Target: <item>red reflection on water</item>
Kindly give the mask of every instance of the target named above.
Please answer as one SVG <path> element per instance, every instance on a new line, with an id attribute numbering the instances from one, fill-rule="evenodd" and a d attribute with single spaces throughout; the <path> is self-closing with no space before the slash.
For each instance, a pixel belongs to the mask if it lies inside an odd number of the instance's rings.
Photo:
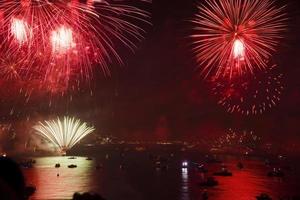
<path id="1" fill-rule="evenodd" d="M 250 166 L 253 165 L 249 162 L 245 169 L 239 170 L 235 167 L 234 162 L 229 165 L 229 170 L 233 172 L 233 177 L 215 177 L 219 182 L 219 186 L 217 187 L 218 191 L 213 193 L 213 199 L 232 200 L 247 200 L 256 199 L 256 196 L 261 195 L 259 194 L 264 193 L 273 194 L 269 190 L 267 186 L 266 176 L 265 170 L 259 166 Z"/>

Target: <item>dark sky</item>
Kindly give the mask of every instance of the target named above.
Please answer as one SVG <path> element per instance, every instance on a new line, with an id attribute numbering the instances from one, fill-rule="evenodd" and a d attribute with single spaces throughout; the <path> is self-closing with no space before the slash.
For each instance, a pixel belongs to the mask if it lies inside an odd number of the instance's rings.
<path id="1" fill-rule="evenodd" d="M 3 103 L 0 108 L 3 121 L 7 120 L 16 122 L 24 120 L 28 114 L 32 117 L 32 122 L 58 115 L 74 115 L 94 124 L 100 134 L 110 134 L 129 139 L 175 139 L 179 138 L 190 139 L 204 138 L 224 131 L 229 128 L 253 130 L 257 133 L 279 139 L 284 138 L 288 140 L 300 138 L 300 77 L 300 38 L 300 17 L 299 12 L 300 4 L 299 0 L 286 0 L 289 20 L 288 32 L 284 36 L 280 46 L 274 57 L 285 76 L 285 89 L 281 104 L 261 115 L 247 117 L 236 114 L 229 114 L 211 97 L 209 89 L 199 75 L 191 50 L 190 41 L 187 36 L 191 33 L 192 26 L 188 21 L 196 11 L 196 1 L 188 0 L 154 0 L 149 9 L 152 14 L 152 26 L 145 26 L 146 33 L 144 41 L 138 44 L 138 48 L 134 54 L 121 50 L 121 55 L 124 61 L 123 67 L 113 63 L 111 67 L 112 77 L 102 77 L 100 70 L 90 85 L 94 92 L 90 96 L 90 91 L 86 90 L 74 95 L 71 103 L 67 98 L 53 98 L 51 108 L 47 107 L 49 102 L 42 97 L 37 101 L 25 106 L 21 102 L 18 106 L 17 100 L 7 103 Z M 7 117 L 9 107 L 13 107 L 21 113 L 16 117 Z"/>

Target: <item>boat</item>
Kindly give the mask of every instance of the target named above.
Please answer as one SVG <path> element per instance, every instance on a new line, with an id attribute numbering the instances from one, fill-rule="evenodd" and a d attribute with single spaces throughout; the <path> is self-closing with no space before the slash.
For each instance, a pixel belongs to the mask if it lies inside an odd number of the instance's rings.
<path id="1" fill-rule="evenodd" d="M 103 167 L 103 165 L 101 164 L 97 164 L 96 167 L 97 171 L 98 169 L 102 169 Z"/>
<path id="2" fill-rule="evenodd" d="M 72 156 L 72 157 L 67 158 L 69 159 L 76 159 L 76 157 Z"/>
<path id="3" fill-rule="evenodd" d="M 162 170 L 163 171 L 168 170 L 169 167 L 167 163 L 162 162 L 158 161 L 157 162 L 156 160 L 155 165 L 156 170 Z"/>
<path id="4" fill-rule="evenodd" d="M 125 169 L 125 165 L 124 164 L 120 164 L 119 167 L 119 169 L 124 170 Z"/>
<path id="5" fill-rule="evenodd" d="M 160 156 L 156 156 L 158 157 L 152 158 L 154 159 L 154 163 L 156 170 L 167 170 L 169 167 L 169 158 Z"/>
<path id="6" fill-rule="evenodd" d="M 268 172 L 267 176 L 272 177 L 284 177 L 284 173 L 281 169 L 281 168 L 276 169 L 278 168 L 273 168 L 273 170 L 269 172 Z"/>
<path id="7" fill-rule="evenodd" d="M 94 160 L 90 157 L 87 157 L 86 160 Z"/>
<path id="8" fill-rule="evenodd" d="M 218 185 L 218 181 L 213 177 L 208 177 L 205 181 L 198 183 L 199 186 L 204 187 L 213 187 Z"/>
<path id="9" fill-rule="evenodd" d="M 182 168 L 188 168 L 189 166 L 189 165 L 188 161 L 183 161 L 182 164 Z"/>
<path id="10" fill-rule="evenodd" d="M 68 165 L 68 168 L 77 168 L 77 165 L 71 164 L 72 165 Z"/>
<path id="11" fill-rule="evenodd" d="M 272 198 L 268 195 L 263 193 L 259 196 L 256 196 L 256 199 L 259 200 L 272 200 Z"/>
<path id="12" fill-rule="evenodd" d="M 206 173 L 209 171 L 203 166 L 205 165 L 197 165 L 196 169 L 197 169 L 198 172 L 202 173 Z"/>
<path id="13" fill-rule="evenodd" d="M 232 172 L 231 172 L 225 168 L 222 168 L 222 170 L 218 172 L 213 173 L 214 176 L 232 176 Z"/>
<path id="14" fill-rule="evenodd" d="M 169 169 L 169 166 L 167 165 L 164 165 L 160 166 L 160 169 L 163 171 L 165 171 Z"/>
<path id="15" fill-rule="evenodd" d="M 237 165 L 238 170 L 239 169 L 243 169 L 244 167 L 243 163 L 242 162 L 238 162 Z"/>
<path id="16" fill-rule="evenodd" d="M 221 164 L 221 168 L 224 169 L 228 168 L 227 167 L 227 166 L 223 161 Z"/>
<path id="17" fill-rule="evenodd" d="M 56 163 L 55 166 L 55 168 L 59 168 L 60 167 L 60 163 Z"/>
<path id="18" fill-rule="evenodd" d="M 146 150 L 146 148 L 141 146 L 142 147 L 137 147 L 134 149 L 138 152 L 142 152 Z"/>
<path id="19" fill-rule="evenodd" d="M 36 162 L 36 160 L 32 159 L 31 159 L 27 162 L 32 162 L 30 163 L 35 164 Z"/>
<path id="20" fill-rule="evenodd" d="M 216 156 L 212 156 L 206 155 L 205 158 L 205 162 L 208 163 L 213 163 L 211 164 L 216 163 L 222 163 L 222 161 L 218 159 L 217 158 Z"/>
<path id="21" fill-rule="evenodd" d="M 208 192 L 206 190 L 201 194 L 203 195 L 201 195 L 203 200 L 208 200 L 209 196 L 208 197 Z"/>

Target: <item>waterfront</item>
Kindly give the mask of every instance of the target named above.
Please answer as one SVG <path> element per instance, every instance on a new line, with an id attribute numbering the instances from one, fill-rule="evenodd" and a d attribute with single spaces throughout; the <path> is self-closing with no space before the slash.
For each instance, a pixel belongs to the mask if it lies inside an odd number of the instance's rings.
<path id="1" fill-rule="evenodd" d="M 201 199 L 204 190 L 206 189 L 198 185 L 204 175 L 193 168 L 181 169 L 181 162 L 185 159 L 192 160 L 201 163 L 204 159 L 194 154 L 188 155 L 176 154 L 169 159 L 167 169 L 157 169 L 149 157 L 149 153 L 143 152 L 132 152 L 125 155 L 111 154 L 106 159 L 104 154 L 90 160 L 85 159 L 88 157 L 76 157 L 76 159 L 69 159 L 69 157 L 45 157 L 33 158 L 37 161 L 33 168 L 23 169 L 28 183 L 35 185 L 37 189 L 35 195 L 30 199 L 71 199 L 74 192 L 96 192 L 102 195 L 108 200 L 140 200 L 138 199 L 157 200 L 173 199 L 188 200 Z M 243 159 L 244 169 L 238 169 L 236 165 L 238 161 L 234 158 L 223 158 L 223 160 L 228 169 L 233 172 L 233 177 L 217 177 L 219 185 L 213 188 L 207 188 L 209 199 L 216 200 L 250 200 L 262 193 L 267 193 L 274 199 L 295 195 L 299 195 L 298 191 L 299 185 L 298 181 L 300 177 L 298 172 L 291 169 L 287 172 L 285 178 L 271 178 L 266 175 L 272 168 L 259 159 Z M 208 175 L 220 169 L 220 163 L 207 163 Z M 74 163 L 78 168 L 71 169 L 66 166 Z M 60 163 L 62 167 L 58 168 L 53 167 L 56 163 Z M 101 163 L 101 170 L 95 167 Z"/>

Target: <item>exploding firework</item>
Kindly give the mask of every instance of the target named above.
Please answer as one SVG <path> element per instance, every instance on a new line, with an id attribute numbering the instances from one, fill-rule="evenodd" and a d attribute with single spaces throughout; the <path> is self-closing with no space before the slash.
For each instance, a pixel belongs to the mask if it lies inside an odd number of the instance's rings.
<path id="1" fill-rule="evenodd" d="M 1 43 L 1 54 L 8 50 L 14 57 L 19 56 L 22 60 L 18 59 L 18 66 L 22 66 L 29 73 L 38 73 L 44 75 L 40 79 L 47 82 L 50 76 L 54 76 L 59 77 L 57 82 L 68 82 L 72 79 L 81 79 L 89 81 L 91 78 L 94 66 L 100 66 L 105 75 L 109 74 L 108 64 L 114 60 L 122 64 L 122 61 L 115 47 L 122 45 L 132 50 L 136 49 L 135 42 L 143 39 L 144 30 L 138 26 L 148 23 L 149 13 L 133 6 L 122 4 L 122 1 L 116 3 L 108 0 L 98 1 L 88 1 L 84 3 L 78 0 L 65 1 L 31 0 L 12 1 L 0 0 L 0 23 L 2 26 L 0 33 Z M 6 67 L 11 68 L 11 64 Z"/>
<path id="2" fill-rule="evenodd" d="M 240 150 L 248 152 L 254 150 L 260 146 L 261 142 L 262 139 L 252 131 L 249 131 L 245 130 L 241 131 L 230 129 L 224 134 L 219 137 L 214 141 L 213 148 L 216 148 L 224 150 Z"/>
<path id="3" fill-rule="evenodd" d="M 29 81 L 35 78 L 41 78 L 42 76 L 41 74 L 34 70 L 38 70 L 31 67 L 30 72 L 26 66 L 30 65 L 34 65 L 34 61 L 32 59 L 24 57 L 21 52 L 19 55 L 17 52 L 10 51 L 9 49 L 3 50 L 5 49 L 1 49 L 4 51 L 0 53 L 0 80 L 7 81 Z"/>
<path id="4" fill-rule="evenodd" d="M 84 122 L 82 122 L 78 119 L 67 117 L 61 118 L 63 119 L 58 118 L 55 120 L 40 122 L 32 128 L 36 131 L 36 133 L 50 142 L 57 148 L 61 154 L 65 154 L 67 150 L 71 149 L 74 145 L 75 145 L 83 138 L 94 131 L 94 127 L 86 125 L 88 124 Z"/>
<path id="5" fill-rule="evenodd" d="M 198 64 L 203 68 L 203 72 L 206 76 L 210 75 L 217 76 L 231 76 L 249 72 L 253 73 L 257 69 L 263 69 L 268 67 L 268 62 L 271 55 L 276 49 L 280 38 L 282 38 L 281 33 L 285 30 L 286 26 L 285 22 L 286 18 L 284 12 L 284 7 L 278 7 L 270 0 L 207 0 L 198 7 L 198 12 L 192 22 L 195 27 L 194 29 L 195 33 L 191 36 L 194 40 L 193 45 L 193 51 L 197 59 Z"/>
<path id="6" fill-rule="evenodd" d="M 277 105 L 280 100 L 284 89 L 283 84 L 283 74 L 279 72 L 274 64 L 270 69 L 256 73 L 254 75 L 250 75 L 238 76 L 233 79 L 216 78 L 212 80 L 212 91 L 215 96 L 219 99 L 218 104 L 223 106 L 229 113 L 238 113 L 244 115 L 254 115 L 261 114 L 267 110 Z"/>

